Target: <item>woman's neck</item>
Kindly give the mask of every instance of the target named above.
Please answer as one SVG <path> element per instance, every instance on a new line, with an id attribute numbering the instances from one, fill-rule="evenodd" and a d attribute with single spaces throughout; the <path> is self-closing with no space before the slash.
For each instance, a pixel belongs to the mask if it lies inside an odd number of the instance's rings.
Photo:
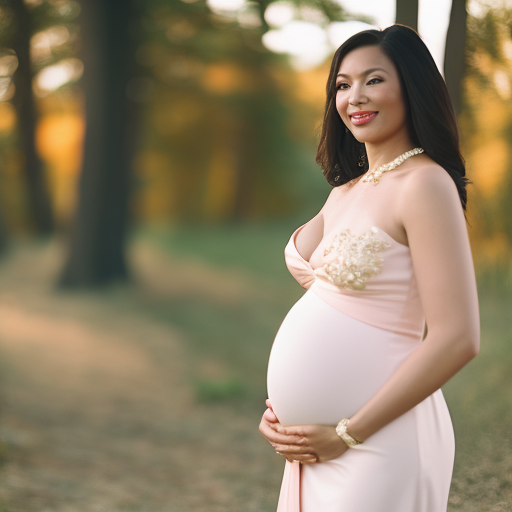
<path id="1" fill-rule="evenodd" d="M 370 171 L 375 171 L 378 167 L 391 162 L 396 158 L 406 152 L 413 149 L 415 147 L 408 137 L 401 137 L 396 140 L 387 140 L 382 143 L 376 143 L 366 142 L 365 145 Z"/>

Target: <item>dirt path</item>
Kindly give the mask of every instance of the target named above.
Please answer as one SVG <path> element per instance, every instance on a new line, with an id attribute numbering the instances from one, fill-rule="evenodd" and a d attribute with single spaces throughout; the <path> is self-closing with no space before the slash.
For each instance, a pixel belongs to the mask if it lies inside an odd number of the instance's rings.
<path id="1" fill-rule="evenodd" d="M 144 246 L 136 247 L 134 257 L 143 274 L 144 287 L 120 288 L 103 294 L 92 292 L 80 294 L 56 293 L 51 289 L 60 263 L 59 245 L 54 243 L 45 247 L 18 247 L 0 264 L 0 443 L 0 456 L 4 462 L 0 470 L 0 512 L 101 511 L 231 512 L 270 511 L 274 510 L 282 464 L 264 444 L 257 430 L 258 415 L 239 414 L 230 405 L 201 405 L 196 403 L 187 376 L 184 334 L 166 323 L 149 320 L 129 297 L 149 293 L 153 298 L 166 293 L 165 279 L 172 281 L 174 293 L 186 292 L 216 295 L 220 276 L 206 267 L 183 267 Z M 226 300 L 237 301 L 247 288 L 241 275 L 238 281 L 231 278 Z"/>

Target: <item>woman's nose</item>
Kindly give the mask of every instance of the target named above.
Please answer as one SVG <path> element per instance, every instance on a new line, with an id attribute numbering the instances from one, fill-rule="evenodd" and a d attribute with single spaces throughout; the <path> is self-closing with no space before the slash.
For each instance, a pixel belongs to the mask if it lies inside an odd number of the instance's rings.
<path id="1" fill-rule="evenodd" d="M 361 87 L 359 86 L 354 85 L 351 89 L 349 97 L 349 103 L 352 105 L 357 105 L 365 102 L 366 98 L 362 91 Z"/>

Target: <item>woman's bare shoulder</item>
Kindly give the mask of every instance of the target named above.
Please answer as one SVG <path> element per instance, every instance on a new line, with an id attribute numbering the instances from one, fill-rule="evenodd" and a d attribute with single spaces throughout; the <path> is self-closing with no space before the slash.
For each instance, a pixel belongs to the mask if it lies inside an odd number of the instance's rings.
<path id="1" fill-rule="evenodd" d="M 440 165 L 433 161 L 431 162 L 427 162 L 410 170 L 405 177 L 403 185 L 404 189 L 425 189 L 425 191 L 429 190 L 433 187 L 435 189 L 439 187 L 444 188 L 453 188 L 455 183 L 449 173 Z"/>
<path id="2" fill-rule="evenodd" d="M 462 207 L 459 194 L 454 180 L 446 170 L 440 165 L 434 162 L 424 164 L 412 170 L 408 174 L 402 185 L 398 205 L 402 218 L 414 213 L 421 215 L 428 214 L 432 220 L 435 216 L 434 211 L 441 216 L 455 214 L 459 209 L 462 213 Z"/>

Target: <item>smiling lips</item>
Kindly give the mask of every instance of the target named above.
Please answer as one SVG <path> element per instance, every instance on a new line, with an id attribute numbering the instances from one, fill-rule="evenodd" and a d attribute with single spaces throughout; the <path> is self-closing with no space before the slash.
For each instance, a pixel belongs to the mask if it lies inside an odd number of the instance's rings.
<path id="1" fill-rule="evenodd" d="M 360 111 L 356 113 L 349 114 L 352 124 L 358 126 L 363 125 L 373 120 L 377 115 L 379 111 Z"/>

